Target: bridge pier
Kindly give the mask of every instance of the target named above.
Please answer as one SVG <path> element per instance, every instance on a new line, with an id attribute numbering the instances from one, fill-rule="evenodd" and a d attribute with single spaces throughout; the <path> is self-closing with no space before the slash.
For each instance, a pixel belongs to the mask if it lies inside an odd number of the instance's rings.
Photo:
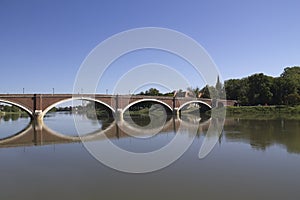
<path id="1" fill-rule="evenodd" d="M 33 114 L 34 121 L 38 124 L 43 124 L 43 121 L 42 110 L 35 110 Z"/>
<path id="2" fill-rule="evenodd" d="M 115 115 L 115 120 L 119 122 L 122 122 L 123 120 L 123 110 L 119 108 L 119 109 L 116 110 Z"/>
<path id="3" fill-rule="evenodd" d="M 43 127 L 44 125 L 42 119 L 34 119 L 34 121 L 32 125 L 33 129 L 33 137 L 34 137 L 33 139 L 34 145 L 43 145 Z"/>
<path id="4" fill-rule="evenodd" d="M 173 108 L 173 116 L 174 116 L 178 117 L 179 115 L 179 111 L 177 107 Z"/>

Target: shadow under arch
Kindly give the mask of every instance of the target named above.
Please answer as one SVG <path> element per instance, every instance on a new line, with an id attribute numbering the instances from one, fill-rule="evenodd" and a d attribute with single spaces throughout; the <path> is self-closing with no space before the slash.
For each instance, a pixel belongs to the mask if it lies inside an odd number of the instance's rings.
<path id="1" fill-rule="evenodd" d="M 0 103 L 5 103 L 13 105 L 25 111 L 30 117 L 32 119 L 34 118 L 33 115 L 32 111 L 26 107 L 22 105 L 8 100 L 0 99 Z"/>
<path id="2" fill-rule="evenodd" d="M 142 103 L 145 102 L 157 103 L 163 106 L 164 106 L 164 109 L 165 107 L 167 113 L 171 113 L 173 112 L 173 108 L 164 102 L 156 99 L 142 99 L 135 101 L 127 105 L 122 111 L 122 117 L 126 111 L 131 107 L 136 104 Z"/>
<path id="3" fill-rule="evenodd" d="M 71 97 L 73 98 L 68 98 L 57 102 L 49 106 L 44 110 L 43 111 L 41 115 L 42 120 L 47 113 L 48 112 L 57 105 L 59 105 L 59 104 L 71 101 L 78 100 L 83 100 L 92 102 L 96 102 L 101 104 L 108 108 L 109 108 L 112 113 L 113 116 L 115 113 L 115 109 L 113 108 L 109 105 L 104 102 L 101 101 L 94 98 L 86 97 Z"/>

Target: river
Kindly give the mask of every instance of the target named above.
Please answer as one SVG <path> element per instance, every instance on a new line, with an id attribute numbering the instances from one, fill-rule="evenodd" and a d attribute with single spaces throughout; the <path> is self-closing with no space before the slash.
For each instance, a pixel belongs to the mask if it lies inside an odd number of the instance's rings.
<path id="1" fill-rule="evenodd" d="M 111 141 L 122 149 L 138 153 L 153 151 L 162 147 L 170 142 L 176 136 L 176 127 L 182 123 L 170 118 L 170 127 L 151 137 L 145 138 L 135 138 L 127 136 L 121 132 L 116 133 L 117 125 L 110 121 L 105 122 L 92 119 L 77 114 L 73 115 L 66 112 L 48 113 L 44 120 L 43 132 L 36 132 L 31 136 L 26 136 L 34 125 L 30 124 L 30 119 L 12 116 L 0 119 L 0 172 L 1 176 L 0 187 L 0 199 L 117 199 L 296 199 L 300 199 L 300 121 L 288 119 L 248 119 L 226 118 L 224 129 L 217 144 L 209 155 L 202 159 L 198 158 L 199 150 L 205 137 L 209 120 L 200 128 L 190 148 L 177 160 L 169 166 L 157 171 L 141 174 L 130 174 L 111 169 L 94 158 L 80 141 L 73 140 L 77 135 L 74 119 L 80 119 L 85 128 L 87 135 L 100 129 L 112 129 L 107 134 Z M 54 132 L 52 136 L 47 137 L 48 132 Z M 144 119 L 134 119 L 142 123 Z"/>

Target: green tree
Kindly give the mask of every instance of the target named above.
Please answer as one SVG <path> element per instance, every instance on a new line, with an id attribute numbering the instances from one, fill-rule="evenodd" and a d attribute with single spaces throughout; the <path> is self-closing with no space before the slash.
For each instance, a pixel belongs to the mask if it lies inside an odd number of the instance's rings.
<path id="1" fill-rule="evenodd" d="M 20 111 L 19 107 L 15 106 L 11 106 L 11 112 L 20 112 Z"/>
<path id="2" fill-rule="evenodd" d="M 299 105 L 300 103 L 300 95 L 298 93 L 295 93 L 287 95 L 286 100 L 288 105 L 293 105 L 291 106 Z"/>
<path id="3" fill-rule="evenodd" d="M 248 105 L 267 104 L 278 105 L 287 104 L 292 105 L 300 104 L 300 101 L 298 101 L 298 95 L 300 95 L 300 67 L 286 67 L 284 71 L 280 76 L 275 78 L 265 75 L 261 73 L 252 75 L 246 78 L 240 79 L 232 79 L 225 81 L 224 87 L 225 87 L 227 99 L 236 99 L 242 105 Z"/>
<path id="4" fill-rule="evenodd" d="M 238 102 L 242 105 L 247 105 L 249 104 L 248 95 L 249 86 L 248 85 L 248 79 L 246 78 L 242 78 L 244 79 L 232 79 L 225 81 L 224 86 L 226 93 L 226 97 L 227 99 L 238 100 Z"/>
<path id="5" fill-rule="evenodd" d="M 266 104 L 270 104 L 273 95 L 271 91 L 272 79 L 272 77 L 264 75 L 263 73 L 258 73 L 260 74 L 255 74 L 248 77 L 249 90 L 248 91 L 248 98 L 250 105 Z"/>
<path id="6" fill-rule="evenodd" d="M 241 84 L 241 80 L 239 79 L 230 79 L 226 81 L 225 81 L 224 85 L 226 93 L 227 98 L 229 99 L 238 100 L 238 99 L 240 95 Z"/>
<path id="7" fill-rule="evenodd" d="M 3 107 L 3 111 L 6 112 L 11 112 L 11 106 L 8 105 L 4 105 Z"/>
<path id="8" fill-rule="evenodd" d="M 273 95 L 272 98 L 271 103 L 274 105 L 280 105 L 284 104 L 284 91 L 283 84 L 284 86 L 284 81 L 282 77 L 277 77 L 273 79 L 273 83 L 271 87 L 271 91 Z"/>
<path id="9" fill-rule="evenodd" d="M 300 94 L 300 67 L 296 67 L 296 66 L 294 67 L 289 67 L 285 68 L 283 73 L 279 76 L 282 78 L 282 86 L 281 84 L 283 94 L 283 98 L 287 101 L 286 97 L 287 98 L 290 94 Z M 288 102 L 284 102 L 286 103 Z"/>
<path id="10" fill-rule="evenodd" d="M 144 91 L 146 92 L 140 92 L 139 95 L 156 96 L 162 96 L 163 94 L 159 92 L 159 90 L 155 88 L 149 88 L 151 89 Z"/>

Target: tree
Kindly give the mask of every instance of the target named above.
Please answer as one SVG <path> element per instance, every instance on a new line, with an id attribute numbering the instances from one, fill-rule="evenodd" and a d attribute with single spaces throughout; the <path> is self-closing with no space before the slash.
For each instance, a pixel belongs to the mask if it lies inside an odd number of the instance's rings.
<path id="1" fill-rule="evenodd" d="M 260 74 L 255 74 L 248 77 L 249 90 L 248 93 L 248 98 L 250 105 L 266 104 L 270 104 L 271 100 L 273 95 L 271 91 L 272 79 L 272 77 L 264 75 L 263 73 L 258 73 Z"/>
<path id="2" fill-rule="evenodd" d="M 239 79 L 230 79 L 226 81 L 225 80 L 224 88 L 225 86 L 226 95 L 228 99 L 238 100 L 237 99 L 239 98 L 240 94 L 241 80 Z"/>
<path id="3" fill-rule="evenodd" d="M 145 92 L 145 95 L 155 96 L 159 96 L 162 95 L 159 91 L 158 89 L 154 88 L 150 88 L 149 90 Z"/>
<path id="4" fill-rule="evenodd" d="M 272 97 L 271 104 L 276 105 L 280 105 L 284 104 L 284 98 L 285 92 L 284 92 L 285 90 L 283 86 L 284 85 L 284 81 L 282 77 L 278 77 L 273 79 L 273 83 L 271 87 L 271 91 L 273 95 Z"/>
<path id="5" fill-rule="evenodd" d="M 300 94 L 300 67 L 296 67 L 296 66 L 294 67 L 289 67 L 285 68 L 283 73 L 279 76 L 283 79 L 283 85 L 285 94 L 283 95 L 287 96 L 287 95 L 296 93 Z"/>
<path id="6" fill-rule="evenodd" d="M 19 112 L 20 110 L 17 106 L 11 105 L 4 105 L 3 110 L 5 112 Z"/>
<path id="7" fill-rule="evenodd" d="M 149 88 L 151 89 L 144 91 L 146 92 L 140 92 L 139 95 L 156 96 L 162 96 L 163 94 L 159 92 L 159 90 L 155 88 Z"/>
<path id="8" fill-rule="evenodd" d="M 232 79 L 225 81 L 224 87 L 226 92 L 226 97 L 227 99 L 238 100 L 239 104 L 243 105 L 247 105 L 249 104 L 248 95 L 249 86 L 248 83 L 248 79 L 246 78 L 242 78 L 244 79 Z"/>
<path id="9" fill-rule="evenodd" d="M 294 94 L 290 94 L 286 97 L 286 101 L 288 105 L 293 105 L 291 106 L 299 105 L 300 103 L 300 95 L 297 93 L 292 93 Z"/>
<path id="10" fill-rule="evenodd" d="M 275 78 L 265 75 L 261 73 L 252 75 L 246 78 L 240 79 L 232 79 L 225 81 L 225 87 L 227 99 L 237 99 L 241 105 L 247 105 L 270 104 L 274 105 L 291 104 L 292 101 L 295 106 L 297 99 L 297 94 L 300 95 L 300 67 L 286 67 L 284 71 L 280 76 Z"/>
<path id="11" fill-rule="evenodd" d="M 20 112 L 20 111 L 19 107 L 15 106 L 11 106 L 11 112 Z"/>

